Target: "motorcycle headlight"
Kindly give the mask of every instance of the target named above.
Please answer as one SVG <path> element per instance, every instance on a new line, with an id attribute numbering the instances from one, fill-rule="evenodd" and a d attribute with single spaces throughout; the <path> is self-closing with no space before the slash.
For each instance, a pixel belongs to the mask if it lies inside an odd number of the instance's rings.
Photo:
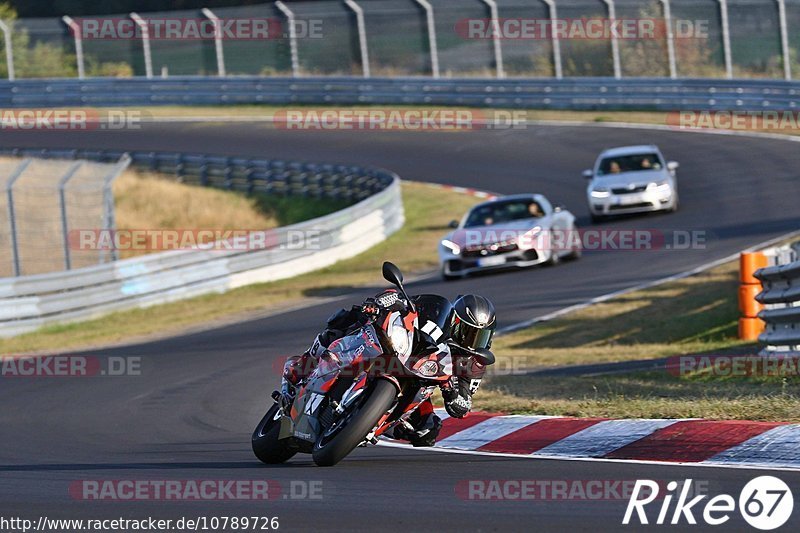
<path id="1" fill-rule="evenodd" d="M 610 196 L 610 192 L 608 188 L 604 187 L 596 187 L 598 188 L 594 188 L 591 192 L 591 196 L 595 198 L 606 198 Z"/>
<path id="2" fill-rule="evenodd" d="M 447 239 L 445 239 L 441 241 L 441 245 L 445 248 L 451 251 L 454 255 L 459 255 L 461 250 L 460 246 L 453 242 Z"/>
<path id="3" fill-rule="evenodd" d="M 402 318 L 398 315 L 391 323 L 389 335 L 389 340 L 393 349 L 398 355 L 407 356 L 411 353 L 413 337 L 411 332 L 407 331 L 404 326 Z"/>

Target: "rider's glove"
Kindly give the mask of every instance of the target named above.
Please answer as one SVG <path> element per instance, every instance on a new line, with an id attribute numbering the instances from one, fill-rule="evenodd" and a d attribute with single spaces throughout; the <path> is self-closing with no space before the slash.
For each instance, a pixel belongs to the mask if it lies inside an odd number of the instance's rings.
<path id="1" fill-rule="evenodd" d="M 459 378 L 454 376 L 450 380 L 445 386 L 441 387 L 442 394 L 446 411 L 451 417 L 458 418 L 462 418 L 468 414 L 472 406 L 471 399 L 471 395 L 468 390 L 463 391 L 460 385 Z"/>

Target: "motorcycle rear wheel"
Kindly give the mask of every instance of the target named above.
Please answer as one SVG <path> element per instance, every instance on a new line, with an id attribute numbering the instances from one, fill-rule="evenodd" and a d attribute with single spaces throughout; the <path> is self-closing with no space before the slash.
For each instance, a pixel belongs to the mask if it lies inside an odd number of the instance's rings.
<path id="1" fill-rule="evenodd" d="M 386 379 L 378 379 L 369 396 L 352 412 L 343 416 L 347 417 L 331 436 L 330 430 L 323 433 L 314 445 L 312 456 L 315 463 L 319 466 L 333 466 L 345 457 L 359 445 L 389 409 L 397 396 L 397 387 Z"/>
<path id="2" fill-rule="evenodd" d="M 276 421 L 275 417 L 278 412 L 278 404 L 276 403 L 269 409 L 256 428 L 252 436 L 252 446 L 255 456 L 264 463 L 269 464 L 278 464 L 286 461 L 295 455 L 297 451 L 289 446 L 289 439 L 279 440 L 280 426 L 280 417 Z"/>

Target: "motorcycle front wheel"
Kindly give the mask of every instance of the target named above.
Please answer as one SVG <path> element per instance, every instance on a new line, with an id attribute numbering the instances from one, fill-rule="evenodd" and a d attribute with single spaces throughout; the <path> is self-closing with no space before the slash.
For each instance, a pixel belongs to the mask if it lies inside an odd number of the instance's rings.
<path id="1" fill-rule="evenodd" d="M 378 379 L 368 397 L 350 411 L 346 413 L 321 435 L 315 444 L 312 454 L 314 462 L 320 466 L 333 466 L 346 456 L 359 445 L 389 409 L 397 396 L 397 388 L 389 381 L 385 379 Z"/>
<path id="2" fill-rule="evenodd" d="M 280 417 L 277 402 L 269 409 L 256 428 L 252 436 L 252 446 L 254 453 L 259 460 L 267 464 L 277 464 L 285 462 L 298 452 L 289 446 L 289 439 L 279 440 L 280 426 Z"/>

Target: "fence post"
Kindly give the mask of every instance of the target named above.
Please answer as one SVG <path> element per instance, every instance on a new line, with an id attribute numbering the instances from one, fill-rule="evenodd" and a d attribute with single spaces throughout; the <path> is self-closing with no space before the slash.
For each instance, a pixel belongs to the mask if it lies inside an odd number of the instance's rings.
<path id="1" fill-rule="evenodd" d="M 111 186 L 117 177 L 128 168 L 132 160 L 129 154 L 125 152 L 118 162 L 104 178 L 103 187 L 104 204 L 103 223 L 103 229 L 109 231 L 113 230 L 115 225 L 114 204 L 113 195 Z M 118 260 L 118 251 L 112 245 L 111 256 L 112 261 Z M 104 262 L 101 259 L 100 263 Z"/>
<path id="2" fill-rule="evenodd" d="M 145 64 L 146 78 L 153 78 L 152 60 L 150 44 L 149 28 L 147 22 L 135 12 L 131 12 L 129 16 L 131 17 L 140 29 L 142 33 L 142 40 Z"/>
<path id="3" fill-rule="evenodd" d="M 218 72 L 218 76 L 222 77 L 226 77 L 226 72 L 223 47 L 221 21 L 209 8 L 202 8 L 202 12 L 204 16 L 213 22 L 215 30 L 214 39 Z"/>
<path id="4" fill-rule="evenodd" d="M 11 30 L 7 24 L 4 21 L 0 20 L 0 31 L 2 31 L 4 35 L 4 40 L 6 55 L 8 79 L 10 81 L 15 81 L 15 73 L 13 55 L 13 50 L 11 34 Z"/>
<path id="5" fill-rule="evenodd" d="M 73 33 L 76 52 L 76 59 L 79 79 L 85 79 L 84 59 L 81 30 L 79 25 L 70 17 L 66 15 L 62 17 L 62 21 L 68 26 Z"/>
<path id="6" fill-rule="evenodd" d="M 672 25 L 672 17 L 670 0 L 660 0 L 663 6 L 663 11 L 666 30 L 667 48 L 670 78 L 675 79 L 677 78 L 677 65 L 675 49 L 675 40 L 674 31 Z"/>
<path id="7" fill-rule="evenodd" d="M 363 77 L 368 78 L 370 77 L 370 70 L 367 39 L 363 10 L 354 0 L 344 0 L 345 4 L 353 11 L 356 17 L 357 28 L 358 34 Z"/>
<path id="8" fill-rule="evenodd" d="M 556 79 L 563 79 L 563 74 L 562 59 L 561 55 L 560 40 L 557 34 L 553 29 L 557 18 L 557 8 L 555 0 L 542 0 L 548 6 L 551 32 L 551 43 L 553 55 L 554 72 Z"/>
<path id="9" fill-rule="evenodd" d="M 275 2 L 275 6 L 286 16 L 289 27 L 290 54 L 292 70 L 292 77 L 299 77 L 299 59 L 297 43 L 297 38 L 294 13 L 281 1 L 279 0 Z"/>
<path id="10" fill-rule="evenodd" d="M 615 79 L 621 79 L 621 64 L 618 37 L 615 31 L 612 30 L 610 39 L 611 41 L 612 55 L 612 59 L 614 74 Z M 614 0 L 603 0 L 607 7 L 608 12 L 609 22 L 613 29 L 616 19 L 616 13 Z"/>
<path id="11" fill-rule="evenodd" d="M 505 78 L 505 74 L 503 62 L 503 57 L 501 43 L 500 26 L 498 14 L 498 9 L 495 0 L 482 0 L 489 7 L 493 34 L 493 40 L 494 54 L 496 69 L 496 78 Z"/>
<path id="12" fill-rule="evenodd" d="M 68 181 L 77 173 L 78 169 L 82 166 L 83 162 L 79 160 L 72 164 L 61 178 L 58 184 L 59 191 L 60 211 L 62 230 L 62 238 L 64 250 L 64 254 L 65 270 L 71 270 L 71 260 L 69 244 L 69 238 L 65 195 L 65 189 Z"/>
<path id="13" fill-rule="evenodd" d="M 727 0 L 718 0 L 720 8 L 720 13 L 722 29 L 723 48 L 726 76 L 729 80 L 733 78 L 733 71 L 731 51 L 730 34 Z"/>
<path id="14" fill-rule="evenodd" d="M 784 71 L 784 77 L 787 81 L 792 79 L 791 59 L 788 34 L 788 26 L 785 0 L 777 0 L 779 13 L 779 21 L 781 36 L 782 55 Z"/>
<path id="15" fill-rule="evenodd" d="M 433 78 L 439 78 L 440 76 L 438 50 L 434 13 L 432 5 L 426 0 L 416 0 L 417 4 L 421 6 L 426 12 L 427 31 L 428 35 L 432 74 Z"/>
<path id="16" fill-rule="evenodd" d="M 16 229 L 16 224 L 13 195 L 13 186 L 16 180 L 21 176 L 32 161 L 31 159 L 24 159 L 11 175 L 6 184 L 6 192 L 7 196 L 10 231 L 14 276 L 20 276 L 21 272 L 20 265 L 18 243 Z"/>

